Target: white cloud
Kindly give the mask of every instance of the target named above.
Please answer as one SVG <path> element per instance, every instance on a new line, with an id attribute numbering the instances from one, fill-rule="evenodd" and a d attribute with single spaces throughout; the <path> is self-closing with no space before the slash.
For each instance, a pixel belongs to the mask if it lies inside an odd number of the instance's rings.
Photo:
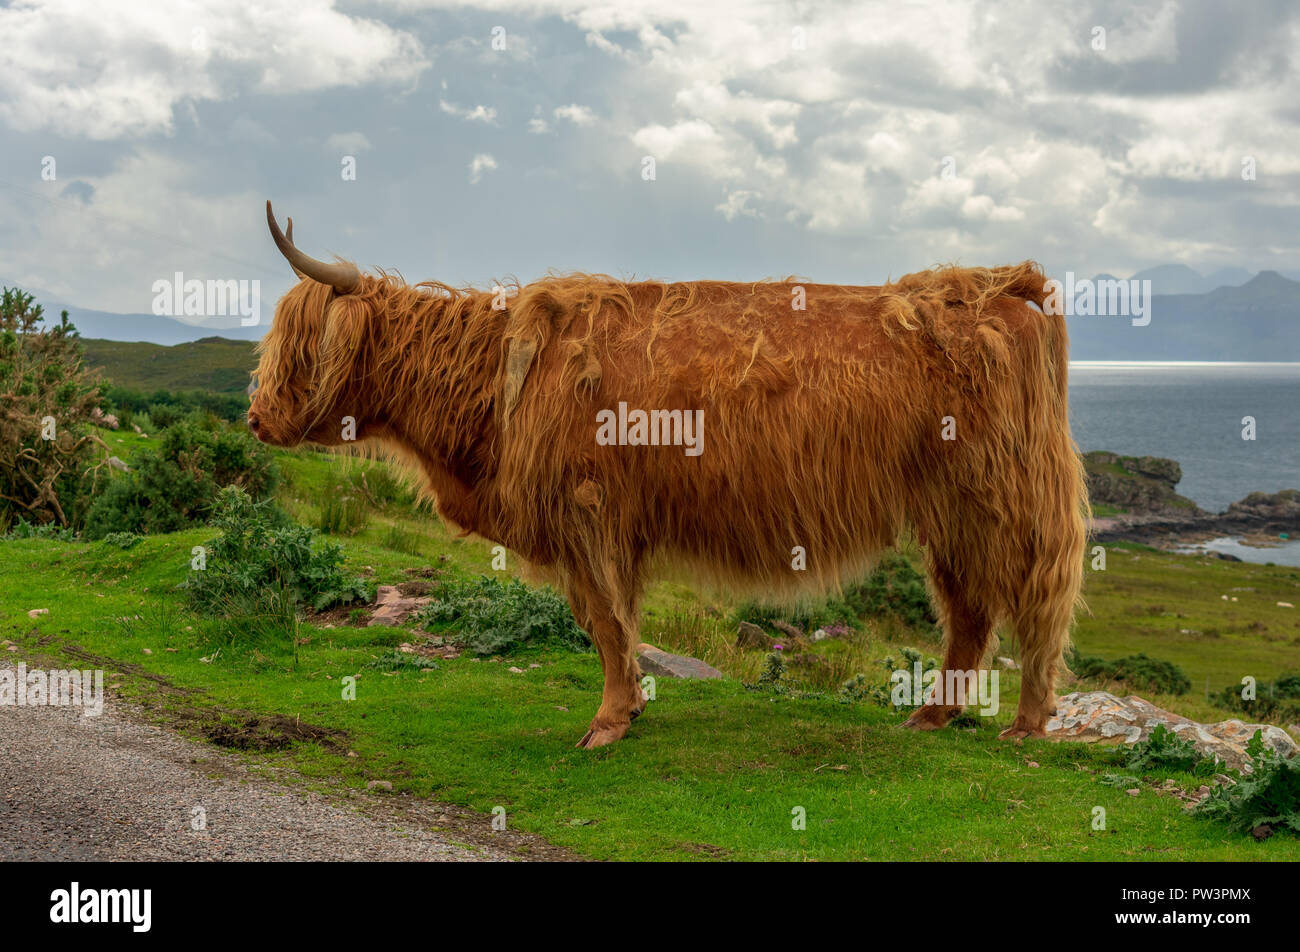
<path id="1" fill-rule="evenodd" d="M 577 104 L 572 104 L 556 108 L 553 113 L 555 118 L 567 120 L 578 126 L 586 126 L 594 124 L 596 120 L 596 114 L 588 107 Z"/>
<path id="2" fill-rule="evenodd" d="M 496 124 L 497 112 L 495 108 L 477 105 L 472 108 L 459 106 L 446 100 L 440 99 L 439 105 L 442 112 L 470 121 L 476 121 L 491 125 Z"/>
<path id="3" fill-rule="evenodd" d="M 495 170 L 499 165 L 491 154 L 481 153 L 474 156 L 469 165 L 469 180 L 471 184 L 477 184 L 481 179 L 484 172 Z"/>
<path id="4" fill-rule="evenodd" d="M 48 129 L 64 135 L 101 140 L 172 132 L 177 108 L 197 101 L 229 99 L 242 92 L 294 93 L 379 82 L 410 85 L 429 64 L 416 37 L 371 19 L 349 16 L 334 9 L 331 0 L 192 0 L 179 6 L 172 0 L 135 0 L 107 5 L 97 0 L 20 0 L 0 11 L 0 120 L 20 130 Z"/>
<path id="5" fill-rule="evenodd" d="M 532 134 L 544 134 L 550 131 L 548 123 L 543 118 L 531 118 L 528 123 L 528 131 Z"/>
<path id="6" fill-rule="evenodd" d="M 711 175 L 719 177 L 739 173 L 734 157 L 720 133 L 706 121 L 696 119 L 678 122 L 670 127 L 659 124 L 650 125 L 637 130 L 632 137 L 633 143 L 660 162 L 675 161 L 701 168 Z"/>
<path id="7" fill-rule="evenodd" d="M 715 206 L 715 210 L 721 213 L 727 221 L 732 221 L 739 216 L 749 217 L 757 219 L 761 217 L 756 209 L 749 207 L 748 203 L 757 197 L 756 193 L 743 189 L 730 192 L 725 201 Z"/>

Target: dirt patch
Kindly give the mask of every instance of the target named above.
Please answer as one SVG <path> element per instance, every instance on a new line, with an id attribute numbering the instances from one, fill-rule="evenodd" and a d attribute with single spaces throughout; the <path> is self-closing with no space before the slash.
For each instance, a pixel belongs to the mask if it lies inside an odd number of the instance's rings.
<path id="1" fill-rule="evenodd" d="M 149 681 L 165 694 L 184 696 L 202 695 L 204 692 L 176 685 L 164 676 L 148 671 L 138 664 L 96 654 L 73 644 L 66 643 L 55 646 L 62 656 L 84 662 L 95 668 L 103 669 L 107 672 L 118 671 Z M 42 639 L 38 646 L 47 647 L 50 639 Z"/>
<path id="2" fill-rule="evenodd" d="M 403 574 L 413 579 L 433 579 L 438 578 L 442 575 L 442 570 L 432 567 L 427 566 L 418 568 L 408 568 L 403 570 Z"/>
<path id="3" fill-rule="evenodd" d="M 400 583 L 395 587 L 402 596 L 409 597 L 422 597 L 432 594 L 439 586 L 433 582 L 421 580 L 413 580 Z"/>
<path id="4" fill-rule="evenodd" d="M 206 712 L 195 712 L 190 727 L 210 742 L 222 747 L 247 751 L 279 751 L 297 743 L 310 742 L 319 743 L 335 752 L 346 752 L 347 732 L 312 724 L 277 714 L 261 715 L 244 712 L 224 712 L 213 710 Z"/>
<path id="5" fill-rule="evenodd" d="M 312 611 L 307 613 L 306 620 L 309 624 L 322 628 L 339 627 L 365 627 L 370 618 L 369 606 L 357 603 L 332 607 L 324 611 Z M 359 609 L 363 609 L 355 619 L 352 614 Z"/>

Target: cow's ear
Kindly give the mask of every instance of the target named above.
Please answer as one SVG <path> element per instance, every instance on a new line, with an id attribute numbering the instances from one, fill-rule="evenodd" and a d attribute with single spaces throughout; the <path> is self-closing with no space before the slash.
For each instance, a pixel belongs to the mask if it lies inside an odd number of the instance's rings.
<path id="1" fill-rule="evenodd" d="M 327 412 L 340 394 L 347 386 L 364 345 L 369 323 L 369 309 L 360 298 L 350 295 L 336 298 L 327 307 L 325 325 L 320 346 L 314 401 L 321 412 Z"/>

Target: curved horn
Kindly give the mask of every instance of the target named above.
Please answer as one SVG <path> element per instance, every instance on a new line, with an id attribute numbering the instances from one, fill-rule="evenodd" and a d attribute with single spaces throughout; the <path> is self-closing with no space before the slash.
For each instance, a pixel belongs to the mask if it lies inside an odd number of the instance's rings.
<path id="1" fill-rule="evenodd" d="M 299 251 L 292 242 L 292 220 L 289 221 L 289 237 L 282 232 L 273 214 L 271 202 L 267 200 L 267 220 L 273 238 L 278 248 L 297 274 L 334 287 L 338 293 L 345 294 L 352 292 L 360 282 L 360 273 L 355 265 L 346 262 L 330 263 L 321 262 Z"/>

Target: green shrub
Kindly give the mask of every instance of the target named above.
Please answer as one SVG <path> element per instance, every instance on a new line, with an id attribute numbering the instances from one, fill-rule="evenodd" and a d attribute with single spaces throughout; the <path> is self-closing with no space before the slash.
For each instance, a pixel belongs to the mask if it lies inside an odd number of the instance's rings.
<path id="1" fill-rule="evenodd" d="M 133 456 L 133 470 L 113 478 L 90 503 L 86 513 L 84 535 L 93 541 L 112 533 L 155 533 L 177 531 L 206 517 L 219 489 L 228 486 L 240 486 L 257 500 L 273 492 L 279 473 L 270 452 L 241 428 L 224 426 L 210 417 L 190 417 L 162 430 L 158 451 L 143 450 Z"/>
<path id="2" fill-rule="evenodd" d="M 368 521 L 365 504 L 359 496 L 328 494 L 321 507 L 317 522 L 317 528 L 323 533 L 335 535 L 353 535 L 365 527 Z"/>
<path id="3" fill-rule="evenodd" d="M 940 669 L 940 664 L 937 658 L 926 656 L 911 647 L 901 647 L 901 661 L 890 656 L 878 661 L 880 672 L 875 680 L 863 672 L 858 674 L 841 685 L 840 698 L 852 701 L 869 701 L 883 707 L 894 709 L 893 697 L 894 687 L 893 676 L 896 671 L 905 670 L 912 674 L 916 664 L 921 663 L 922 678 L 930 671 Z M 921 690 L 922 684 L 915 684 L 914 689 Z"/>
<path id="4" fill-rule="evenodd" d="M 415 654 L 394 649 L 368 663 L 365 667 L 385 673 L 406 670 L 437 670 L 439 666 L 434 659 Z"/>
<path id="5" fill-rule="evenodd" d="M 31 539 L 53 539 L 59 541 L 76 541 L 76 533 L 70 528 L 61 526 L 56 523 L 33 524 L 28 522 L 25 518 L 20 517 L 17 521 L 2 538 L 6 540 Z"/>
<path id="6" fill-rule="evenodd" d="M 1191 687 L 1190 681 L 1182 670 L 1172 663 L 1151 658 L 1141 654 L 1110 660 L 1094 656 L 1085 656 L 1072 647 L 1067 659 L 1068 666 L 1077 677 L 1107 682 L 1122 682 L 1129 687 L 1161 693 L 1179 695 L 1186 693 Z"/>
<path id="7" fill-rule="evenodd" d="M 343 553 L 337 545 L 317 542 L 313 529 L 275 519 L 269 504 L 256 502 L 240 488 L 230 487 L 218 491 L 211 523 L 221 533 L 206 544 L 205 568 L 191 571 L 185 584 L 191 604 L 203 614 L 232 616 L 249 615 L 284 616 L 291 606 L 306 605 L 316 610 L 367 599 L 367 589 L 362 580 L 342 572 Z"/>
<path id="8" fill-rule="evenodd" d="M 124 550 L 129 550 L 142 541 L 143 537 L 137 534 L 128 532 L 113 532 L 105 535 L 102 540 L 107 544 L 116 546 Z"/>
<path id="9" fill-rule="evenodd" d="M 0 532 L 19 518 L 38 524 L 53 522 L 63 526 L 79 524 L 78 493 L 97 479 L 108 455 L 91 422 L 102 401 L 100 387 L 83 358 L 83 348 L 78 334 L 64 310 L 59 321 L 46 327 L 43 310 L 28 293 L 5 287 L 0 294 Z"/>
<path id="10" fill-rule="evenodd" d="M 1250 759 L 1251 773 L 1239 777 L 1237 783 L 1216 786 L 1208 797 L 1197 806 L 1199 815 L 1227 823 L 1235 832 L 1253 832 L 1261 826 L 1288 829 L 1300 835 L 1300 757 L 1285 759 L 1263 742 L 1262 732 L 1256 731 L 1247 746 L 1247 754 Z"/>
<path id="11" fill-rule="evenodd" d="M 1145 740 L 1137 743 L 1127 750 L 1124 766 L 1129 771 L 1165 770 L 1190 773 L 1200 776 L 1211 776 L 1218 770 L 1218 761 L 1207 757 L 1197 750 L 1194 744 L 1163 725 L 1156 725 Z"/>
<path id="12" fill-rule="evenodd" d="M 420 623 L 447 629 L 450 639 L 481 655 L 506 653 L 526 646 L 553 645 L 574 650 L 586 650 L 589 646 L 587 635 L 575 622 L 567 602 L 552 589 L 530 587 L 515 579 L 504 581 L 484 576 L 469 580 L 444 583 L 433 601 L 417 616 Z"/>
<path id="13" fill-rule="evenodd" d="M 390 467 L 382 463 L 373 464 L 352 470 L 347 477 L 350 491 L 363 497 L 376 508 L 383 509 L 392 504 L 405 505 L 413 502 L 414 494 L 408 485 L 392 471 Z"/>
<path id="14" fill-rule="evenodd" d="M 839 626 L 849 629 L 856 628 L 855 612 L 841 599 L 832 596 L 819 600 L 799 601 L 789 605 L 750 601 L 742 602 L 732 615 L 735 622 L 747 622 L 771 629 L 773 621 L 780 621 L 793 625 L 809 635 L 819 628 Z"/>
<path id="15" fill-rule="evenodd" d="M 176 425 L 186 416 L 186 411 L 179 406 L 168 404 L 151 404 L 146 412 L 156 428 L 164 429 Z"/>
<path id="16" fill-rule="evenodd" d="M 930 600 L 923 575 L 917 571 L 906 557 L 893 553 L 886 556 L 864 581 L 850 586 L 845 590 L 845 601 L 859 617 L 894 618 L 906 625 L 931 635 L 939 633 L 938 617 Z"/>
<path id="17" fill-rule="evenodd" d="M 1252 721 L 1261 722 L 1281 721 L 1285 722 L 1300 721 L 1300 673 L 1291 672 L 1283 675 L 1274 682 L 1261 682 L 1256 685 L 1256 697 L 1249 700 L 1242 698 L 1240 686 L 1227 686 L 1218 693 L 1217 700 L 1225 706 L 1241 713 Z"/>
<path id="18" fill-rule="evenodd" d="M 241 422 L 245 419 L 248 407 L 248 397 L 242 393 L 219 393 L 207 391 L 171 391 L 160 389 L 147 393 L 118 385 L 109 385 L 105 390 L 106 410 L 117 415 L 122 425 L 129 427 L 132 421 L 147 433 L 153 432 L 145 423 L 150 421 L 154 427 L 161 428 L 196 410 L 210 413 L 227 422 Z M 162 405 L 168 423 L 148 420 L 150 408 Z M 143 413 L 147 419 L 140 419 Z"/>
<path id="19" fill-rule="evenodd" d="M 394 551 L 416 556 L 420 555 L 420 537 L 417 533 L 403 528 L 399 525 L 395 524 L 390 526 L 384 540 L 384 546 Z"/>

